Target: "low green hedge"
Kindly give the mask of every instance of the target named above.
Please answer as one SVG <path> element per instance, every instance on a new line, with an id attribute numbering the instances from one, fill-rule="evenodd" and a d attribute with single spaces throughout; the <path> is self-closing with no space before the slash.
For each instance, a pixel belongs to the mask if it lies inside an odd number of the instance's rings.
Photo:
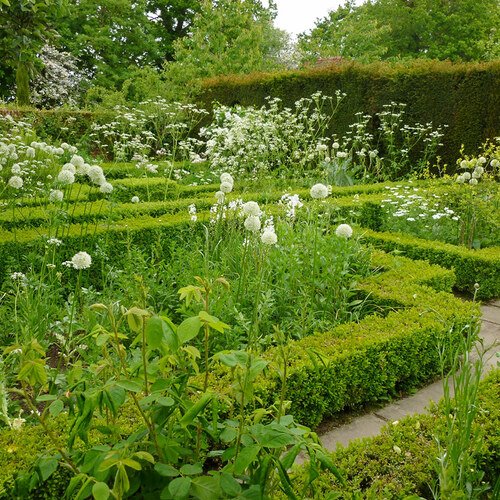
<path id="1" fill-rule="evenodd" d="M 353 498 L 384 499 L 402 499 L 414 494 L 427 499 L 433 498 L 431 488 L 435 485 L 436 479 L 435 467 L 438 451 L 435 437 L 444 435 L 444 420 L 438 406 L 434 406 L 431 413 L 406 417 L 395 425 L 391 423 L 385 426 L 377 437 L 354 440 L 346 447 L 340 447 L 329 456 L 341 473 L 347 484 L 341 486 L 338 481 L 331 473 L 323 472 L 314 484 L 315 492 L 313 497 L 318 499 L 327 498 L 329 494 L 334 498 L 349 500 Z M 500 476 L 500 407 L 498 403 L 500 396 L 500 369 L 495 369 L 481 383 L 479 394 L 479 410 L 474 424 L 482 436 L 482 448 L 476 459 L 478 468 L 485 473 L 484 480 L 493 487 Z M 298 493 L 308 479 L 307 467 L 297 467 L 291 475 Z"/>
<path id="2" fill-rule="evenodd" d="M 291 401 L 291 412 L 300 422 L 315 427 L 325 418 L 347 409 L 406 393 L 432 379 L 440 373 L 439 346 L 445 340 L 448 346 L 457 345 L 467 325 L 477 324 L 480 314 L 478 305 L 456 299 L 450 293 L 454 280 L 453 272 L 422 262 L 375 252 L 372 263 L 384 270 L 362 281 L 358 286 L 378 304 L 390 305 L 392 310 L 387 316 L 371 315 L 356 323 L 343 324 L 328 332 L 322 332 L 289 343 L 289 365 L 287 375 L 286 399 Z M 266 404 L 273 404 L 281 388 L 276 369 L 261 377 L 256 384 L 258 394 Z M 227 371 L 222 367 L 212 373 L 212 383 L 220 393 L 225 393 L 229 384 Z M 273 365 L 278 355 L 276 349 L 270 349 L 263 355 Z"/>

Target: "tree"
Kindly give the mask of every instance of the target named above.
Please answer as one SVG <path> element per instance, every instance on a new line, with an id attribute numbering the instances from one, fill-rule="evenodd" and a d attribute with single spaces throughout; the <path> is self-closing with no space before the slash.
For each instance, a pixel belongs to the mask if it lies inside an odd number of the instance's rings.
<path id="1" fill-rule="evenodd" d="M 16 97 L 19 104 L 24 105 L 29 104 L 30 88 L 30 78 L 35 72 L 38 60 L 38 55 L 43 45 L 57 36 L 54 26 L 57 19 L 64 9 L 64 0 L 9 0 L 0 0 L 0 54 L 3 68 L 1 73 L 11 79 L 15 72 L 16 88 Z"/>
<path id="2" fill-rule="evenodd" d="M 283 34 L 272 25 L 275 13 L 274 4 L 267 9 L 257 0 L 219 0 L 214 3 L 209 0 L 204 0 L 194 19 L 190 35 L 175 41 L 175 61 L 167 65 L 166 72 L 173 81 L 181 84 L 203 78 L 217 75 L 238 74 L 275 69 L 279 63 L 279 53 L 283 46 Z"/>
<path id="3" fill-rule="evenodd" d="M 489 60 L 499 56 L 500 46 L 498 27 L 500 23 L 500 5 L 497 0 L 373 0 L 357 6 L 351 1 L 329 13 L 327 17 L 318 21 L 312 31 L 299 37 L 299 46 L 306 60 L 313 60 L 319 57 L 340 56 L 365 62 L 380 60 L 397 60 L 409 58 L 446 59 L 457 61 Z"/>

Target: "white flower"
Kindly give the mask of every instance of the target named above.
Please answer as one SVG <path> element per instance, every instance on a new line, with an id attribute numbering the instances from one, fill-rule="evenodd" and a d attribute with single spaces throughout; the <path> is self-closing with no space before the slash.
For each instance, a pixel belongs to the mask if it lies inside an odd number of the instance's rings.
<path id="1" fill-rule="evenodd" d="M 461 168 L 467 168 L 468 166 L 468 164 L 467 160 L 462 160 L 460 163 Z"/>
<path id="2" fill-rule="evenodd" d="M 338 237 L 349 238 L 353 235 L 353 231 L 350 225 L 346 224 L 340 224 L 336 229 L 335 233 Z"/>
<path id="3" fill-rule="evenodd" d="M 26 157 L 31 159 L 35 157 L 36 152 L 34 148 L 30 147 L 29 146 L 26 150 Z"/>
<path id="4" fill-rule="evenodd" d="M 11 187 L 15 189 L 21 189 L 23 186 L 24 182 L 22 178 L 18 176 L 14 175 L 9 179 L 8 184 Z"/>
<path id="5" fill-rule="evenodd" d="M 457 176 L 456 182 L 461 184 L 465 182 L 465 180 L 463 176 L 464 175 L 461 175 Z"/>
<path id="6" fill-rule="evenodd" d="M 63 191 L 59 190 L 51 190 L 49 194 L 49 200 L 52 202 L 59 202 L 63 200 L 64 195 Z"/>
<path id="7" fill-rule="evenodd" d="M 61 170 L 59 173 L 57 178 L 60 183 L 64 184 L 73 184 L 75 181 L 75 175 L 69 170 Z"/>
<path id="8" fill-rule="evenodd" d="M 256 232 L 260 230 L 261 226 L 261 222 L 259 218 L 259 217 L 252 215 L 246 218 L 244 222 L 244 227 L 248 230 L 252 232 Z"/>
<path id="9" fill-rule="evenodd" d="M 220 182 L 222 183 L 226 182 L 232 184 L 232 185 L 234 184 L 234 180 L 232 176 L 228 173 L 222 173 L 220 176 Z"/>
<path id="10" fill-rule="evenodd" d="M 348 154 L 347 152 L 338 151 L 336 155 L 339 158 L 347 158 Z"/>
<path id="11" fill-rule="evenodd" d="M 313 186 L 310 190 L 310 194 L 312 198 L 317 199 L 322 199 L 327 197 L 328 195 L 328 188 L 325 184 L 318 183 Z"/>
<path id="12" fill-rule="evenodd" d="M 474 173 L 475 173 L 480 176 L 483 175 L 484 171 L 484 168 L 480 166 L 477 166 L 474 171 L 473 175 L 474 177 Z"/>
<path id="13" fill-rule="evenodd" d="M 464 179 L 465 180 L 470 180 L 471 178 L 471 173 L 469 172 L 464 172 L 462 175 L 462 176 Z"/>
<path id="14" fill-rule="evenodd" d="M 332 148 L 335 149 L 339 149 L 340 146 L 338 142 L 334 142 L 332 145 Z"/>
<path id="15" fill-rule="evenodd" d="M 478 158 L 478 162 L 481 164 L 485 164 L 487 161 L 485 157 L 483 156 L 482 156 Z"/>
<path id="16" fill-rule="evenodd" d="M 86 269 L 90 267 L 92 262 L 91 256 L 86 252 L 82 251 L 83 252 L 79 252 L 72 257 L 71 262 L 72 266 L 76 269 L 79 270 Z"/>
<path id="17" fill-rule="evenodd" d="M 139 203 L 140 201 L 139 197 L 137 196 L 133 196 L 131 200 L 132 203 Z"/>
<path id="18" fill-rule="evenodd" d="M 188 213 L 191 215 L 195 215 L 197 212 L 196 205 L 194 204 L 192 204 L 188 206 Z"/>
<path id="19" fill-rule="evenodd" d="M 75 155 L 71 157 L 70 163 L 76 167 L 83 168 L 84 164 L 85 163 L 83 158 L 81 156 Z"/>
<path id="20" fill-rule="evenodd" d="M 261 240 L 263 244 L 270 245 L 275 245 L 277 242 L 277 236 L 275 232 L 272 228 L 266 228 L 263 232 L 261 236 Z"/>
<path id="21" fill-rule="evenodd" d="M 76 172 L 76 167 L 71 163 L 67 163 L 63 165 L 62 170 L 67 170 L 73 173 L 74 175 Z"/>
<path id="22" fill-rule="evenodd" d="M 99 190 L 101 193 L 108 194 L 112 192 L 113 190 L 113 185 L 108 182 L 103 182 L 100 186 Z"/>
<path id="23" fill-rule="evenodd" d="M 247 216 L 259 216 L 261 215 L 261 211 L 259 206 L 257 202 L 253 201 L 249 201 L 245 203 L 244 203 L 242 207 L 243 213 Z"/>
<path id="24" fill-rule="evenodd" d="M 90 167 L 88 171 L 88 175 L 90 179 L 94 184 L 101 185 L 105 180 L 104 174 L 102 168 L 99 166 L 95 165 Z"/>
<path id="25" fill-rule="evenodd" d="M 491 166 L 495 168 L 499 166 L 500 165 L 500 161 L 497 159 L 493 159 L 490 163 Z"/>
<path id="26" fill-rule="evenodd" d="M 225 195 L 223 191 L 217 191 L 215 194 L 215 198 L 216 198 L 218 203 L 220 204 L 224 203 L 225 197 Z"/>
<path id="27" fill-rule="evenodd" d="M 220 191 L 222 191 L 224 193 L 230 193 L 233 189 L 233 184 L 228 182 L 222 182 L 220 186 Z"/>
<path id="28" fill-rule="evenodd" d="M 478 184 L 478 180 L 475 178 L 473 178 L 469 180 L 469 184 L 473 185 L 477 185 Z"/>
<path id="29" fill-rule="evenodd" d="M 15 430 L 20 430 L 25 422 L 26 420 L 22 418 L 18 417 L 19 418 L 15 418 L 10 421 L 11 428 Z"/>
<path id="30" fill-rule="evenodd" d="M 56 238 L 49 238 L 47 241 L 47 245 L 49 245 L 60 246 L 62 243 L 62 241 Z"/>

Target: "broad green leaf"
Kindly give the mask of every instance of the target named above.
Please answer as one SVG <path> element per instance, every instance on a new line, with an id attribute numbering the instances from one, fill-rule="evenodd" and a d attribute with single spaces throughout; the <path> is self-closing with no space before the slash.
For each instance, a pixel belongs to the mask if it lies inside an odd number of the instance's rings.
<path id="1" fill-rule="evenodd" d="M 175 500 L 179 499 L 180 500 L 185 498 L 188 496 L 191 485 L 191 479 L 187 477 L 178 477 L 171 482 L 168 486 L 168 491 L 172 496 Z"/>
<path id="2" fill-rule="evenodd" d="M 161 463 L 156 463 L 154 467 L 155 471 L 161 476 L 166 477 L 176 477 L 180 475 L 179 471 L 172 466 L 167 464 Z"/>
<path id="3" fill-rule="evenodd" d="M 149 317 L 149 312 L 145 310 L 135 307 L 131 307 L 126 313 L 128 324 L 130 328 L 133 332 L 138 333 L 142 331 L 143 323 L 148 315 Z"/>
<path id="4" fill-rule="evenodd" d="M 43 483 L 45 481 L 55 472 L 59 465 L 59 463 L 57 459 L 53 457 L 45 457 L 47 458 L 42 458 L 38 460 L 37 467 L 38 472 Z"/>
<path id="5" fill-rule="evenodd" d="M 58 399 L 52 402 L 48 409 L 51 415 L 55 417 L 61 413 L 64 408 L 64 402 Z"/>
<path id="6" fill-rule="evenodd" d="M 134 453 L 134 457 L 151 463 L 152 464 L 156 463 L 155 462 L 154 456 L 149 453 L 144 451 L 139 451 Z"/>
<path id="7" fill-rule="evenodd" d="M 221 493 L 219 485 L 219 481 L 217 477 L 203 476 L 199 476 L 192 480 L 191 488 L 193 495 L 197 498 L 201 500 L 212 500 L 216 499 L 221 498 Z"/>
<path id="8" fill-rule="evenodd" d="M 205 393 L 200 400 L 191 406 L 182 417 L 179 422 L 181 426 L 186 427 L 192 424 L 194 420 L 205 408 L 212 399 L 213 399 L 214 395 L 210 393 Z"/>
<path id="9" fill-rule="evenodd" d="M 230 474 L 226 472 L 222 472 L 220 479 L 220 485 L 223 491 L 226 495 L 230 497 L 234 497 L 238 496 L 241 492 L 241 486 L 239 482 Z"/>
<path id="10" fill-rule="evenodd" d="M 273 423 L 268 425 L 257 424 L 252 427 L 251 432 L 255 439 L 262 447 L 273 448 L 278 448 L 285 447 L 294 443 L 295 438 L 286 427 L 280 425 L 280 424 Z"/>
<path id="11" fill-rule="evenodd" d="M 157 348 L 161 346 L 163 340 L 166 335 L 168 329 L 167 325 L 161 318 L 157 316 L 153 316 L 147 321 L 145 335 L 146 333 L 146 337 L 147 345 L 152 348 Z"/>
<path id="12" fill-rule="evenodd" d="M 120 387 L 128 391 L 137 393 L 142 391 L 140 390 L 144 389 L 142 385 L 136 382 L 127 379 L 123 379 L 121 380 L 117 380 L 115 384 L 119 387 Z"/>
<path id="13" fill-rule="evenodd" d="M 110 490 L 107 484 L 103 482 L 97 482 L 93 485 L 92 490 L 92 494 L 95 500 L 106 500 L 108 499 L 110 494 Z"/>
<path id="14" fill-rule="evenodd" d="M 202 324 L 199 318 L 196 316 L 185 319 L 177 328 L 177 333 L 179 340 L 181 344 L 185 343 L 197 336 L 201 328 Z"/>
<path id="15" fill-rule="evenodd" d="M 186 475 L 197 475 L 202 473 L 203 471 L 201 464 L 184 464 L 180 469 L 181 474 Z"/>
<path id="16" fill-rule="evenodd" d="M 237 475 L 243 474 L 250 465 L 256 458 L 261 448 L 259 445 L 255 444 L 253 445 L 247 446 L 242 449 L 235 460 L 233 466 L 234 473 Z"/>
<path id="17" fill-rule="evenodd" d="M 34 386 L 37 384 L 44 385 L 47 381 L 47 374 L 45 368 L 45 361 L 41 359 L 34 360 L 27 360 L 23 362 L 19 371 L 18 376 L 18 380 L 26 382 L 32 386 Z"/>

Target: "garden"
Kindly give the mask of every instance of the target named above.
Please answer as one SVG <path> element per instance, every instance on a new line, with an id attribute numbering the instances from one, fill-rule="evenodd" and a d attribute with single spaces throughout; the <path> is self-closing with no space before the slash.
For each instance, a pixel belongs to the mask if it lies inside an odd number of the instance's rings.
<path id="1" fill-rule="evenodd" d="M 497 113 L 483 105 L 498 82 L 498 65 L 433 64 L 404 67 L 359 66 L 205 81 L 195 100 L 179 102 L 158 97 L 101 111 L 4 107 L 0 118 L 0 498 L 144 499 L 291 498 L 499 498 L 499 389 L 500 370 L 495 369 L 480 383 L 481 361 L 473 361 L 468 354 L 478 343 L 481 302 L 500 297 L 500 143 Z M 454 385 L 455 398 L 449 394 L 427 414 L 413 416 L 384 429 L 382 435 L 327 453 L 315 432 L 323 422 L 405 396 L 440 377 Z M 455 104 L 452 109 L 437 109 L 425 88 L 430 80 Z M 473 88 L 475 99 L 462 99 Z"/>

